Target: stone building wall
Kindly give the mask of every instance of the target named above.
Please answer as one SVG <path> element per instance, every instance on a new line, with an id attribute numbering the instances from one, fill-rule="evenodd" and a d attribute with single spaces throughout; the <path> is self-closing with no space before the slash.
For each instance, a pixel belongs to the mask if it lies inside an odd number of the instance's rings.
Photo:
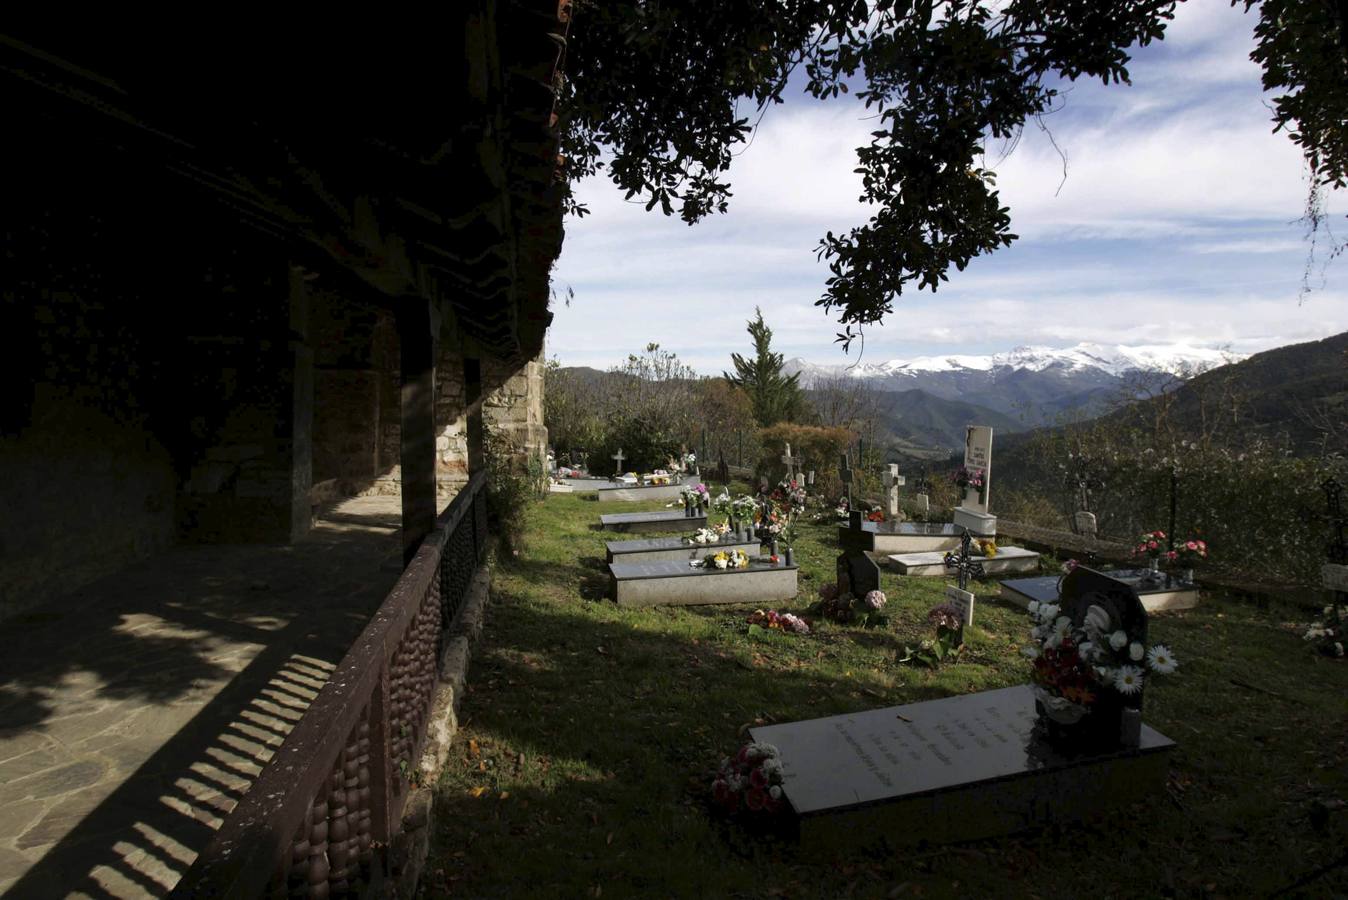
<path id="1" fill-rule="evenodd" d="M 545 471 L 548 435 L 543 416 L 544 368 L 543 355 L 538 357 L 517 370 L 509 370 L 499 364 L 489 365 L 483 379 L 490 384 L 500 384 L 488 396 L 484 406 L 484 417 L 489 428 L 497 434 L 505 437 L 515 449 L 521 468 L 527 471 L 530 460 L 536 460 L 541 471 Z"/>
<path id="2" fill-rule="evenodd" d="M 463 355 L 457 348 L 442 343 L 437 360 L 435 413 L 437 434 L 436 441 L 436 469 L 437 493 L 443 496 L 453 496 L 469 477 L 467 433 L 465 369 Z"/>

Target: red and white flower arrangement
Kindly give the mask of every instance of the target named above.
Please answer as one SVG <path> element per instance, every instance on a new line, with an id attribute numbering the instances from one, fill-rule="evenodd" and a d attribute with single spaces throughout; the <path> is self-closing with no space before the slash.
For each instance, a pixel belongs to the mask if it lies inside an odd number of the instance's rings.
<path id="1" fill-rule="evenodd" d="M 750 743 L 743 746 L 734 757 L 723 759 L 712 785 L 713 800 L 722 811 L 732 815 L 742 812 L 771 815 L 782 811 L 787 807 L 783 789 L 783 767 L 777 747 L 764 743 Z"/>
<path id="2" fill-rule="evenodd" d="M 811 632 L 807 620 L 790 613 L 780 613 L 775 610 L 766 611 L 759 609 L 745 619 L 750 626 L 755 626 L 768 630 L 773 630 L 795 634 L 807 634 Z"/>
<path id="3" fill-rule="evenodd" d="M 1133 556 L 1152 559 L 1159 559 L 1164 552 L 1164 544 L 1167 538 L 1163 531 L 1157 530 L 1141 535 L 1133 550 Z"/>
<path id="4" fill-rule="evenodd" d="M 1176 543 L 1174 550 L 1167 553 L 1167 558 L 1179 565 L 1187 568 L 1191 568 L 1201 561 L 1207 558 L 1208 552 L 1207 544 L 1203 541 L 1198 539 L 1191 539 Z"/>
<path id="5" fill-rule="evenodd" d="M 1081 625 L 1074 625 L 1070 616 L 1061 615 L 1059 604 L 1031 601 L 1029 611 L 1036 624 L 1031 631 L 1032 642 L 1023 649 L 1033 666 L 1031 675 L 1036 696 L 1057 721 L 1076 722 L 1109 692 L 1127 695 L 1139 693 L 1149 675 L 1172 674 L 1179 666 L 1168 647 L 1158 644 L 1147 649 L 1131 635 L 1102 607 L 1091 604 Z"/>

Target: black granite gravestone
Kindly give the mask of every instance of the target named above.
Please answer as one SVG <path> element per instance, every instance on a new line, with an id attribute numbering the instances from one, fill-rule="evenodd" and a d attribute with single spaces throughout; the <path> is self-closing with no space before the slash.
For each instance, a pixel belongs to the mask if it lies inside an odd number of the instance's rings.
<path id="1" fill-rule="evenodd" d="M 840 594 L 850 592 L 856 597 L 861 598 L 871 591 L 880 589 L 880 572 L 876 563 L 864 553 L 856 551 L 847 551 L 837 557 L 836 566 L 838 590 Z"/>

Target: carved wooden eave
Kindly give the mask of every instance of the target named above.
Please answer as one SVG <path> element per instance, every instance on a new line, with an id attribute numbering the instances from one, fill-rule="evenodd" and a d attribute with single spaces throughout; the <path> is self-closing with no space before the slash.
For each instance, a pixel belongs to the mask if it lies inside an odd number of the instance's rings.
<path id="1" fill-rule="evenodd" d="M 127 153 L 141 166 L 165 170 L 244 223 L 285 240 L 300 263 L 363 287 L 369 297 L 392 307 L 413 299 L 433 302 L 475 348 L 512 363 L 538 355 L 548 323 L 549 272 L 561 249 L 562 227 L 555 103 L 564 55 L 570 0 L 465 0 L 447 27 L 401 27 L 383 38 L 377 33 L 310 34 L 308 29 L 206 33 L 181 47 L 136 31 L 120 37 L 48 28 L 0 36 L 0 95 L 6 99 L 13 136 L 27 127 L 54 127 L 97 154 Z"/>

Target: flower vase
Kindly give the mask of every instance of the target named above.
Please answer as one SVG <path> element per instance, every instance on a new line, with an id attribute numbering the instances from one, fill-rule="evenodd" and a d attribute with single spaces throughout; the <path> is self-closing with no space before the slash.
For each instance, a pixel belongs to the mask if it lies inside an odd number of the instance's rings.
<path id="1" fill-rule="evenodd" d="M 1194 573 L 1192 568 L 1184 568 L 1180 574 L 1180 580 L 1187 584 L 1193 584 Z"/>

